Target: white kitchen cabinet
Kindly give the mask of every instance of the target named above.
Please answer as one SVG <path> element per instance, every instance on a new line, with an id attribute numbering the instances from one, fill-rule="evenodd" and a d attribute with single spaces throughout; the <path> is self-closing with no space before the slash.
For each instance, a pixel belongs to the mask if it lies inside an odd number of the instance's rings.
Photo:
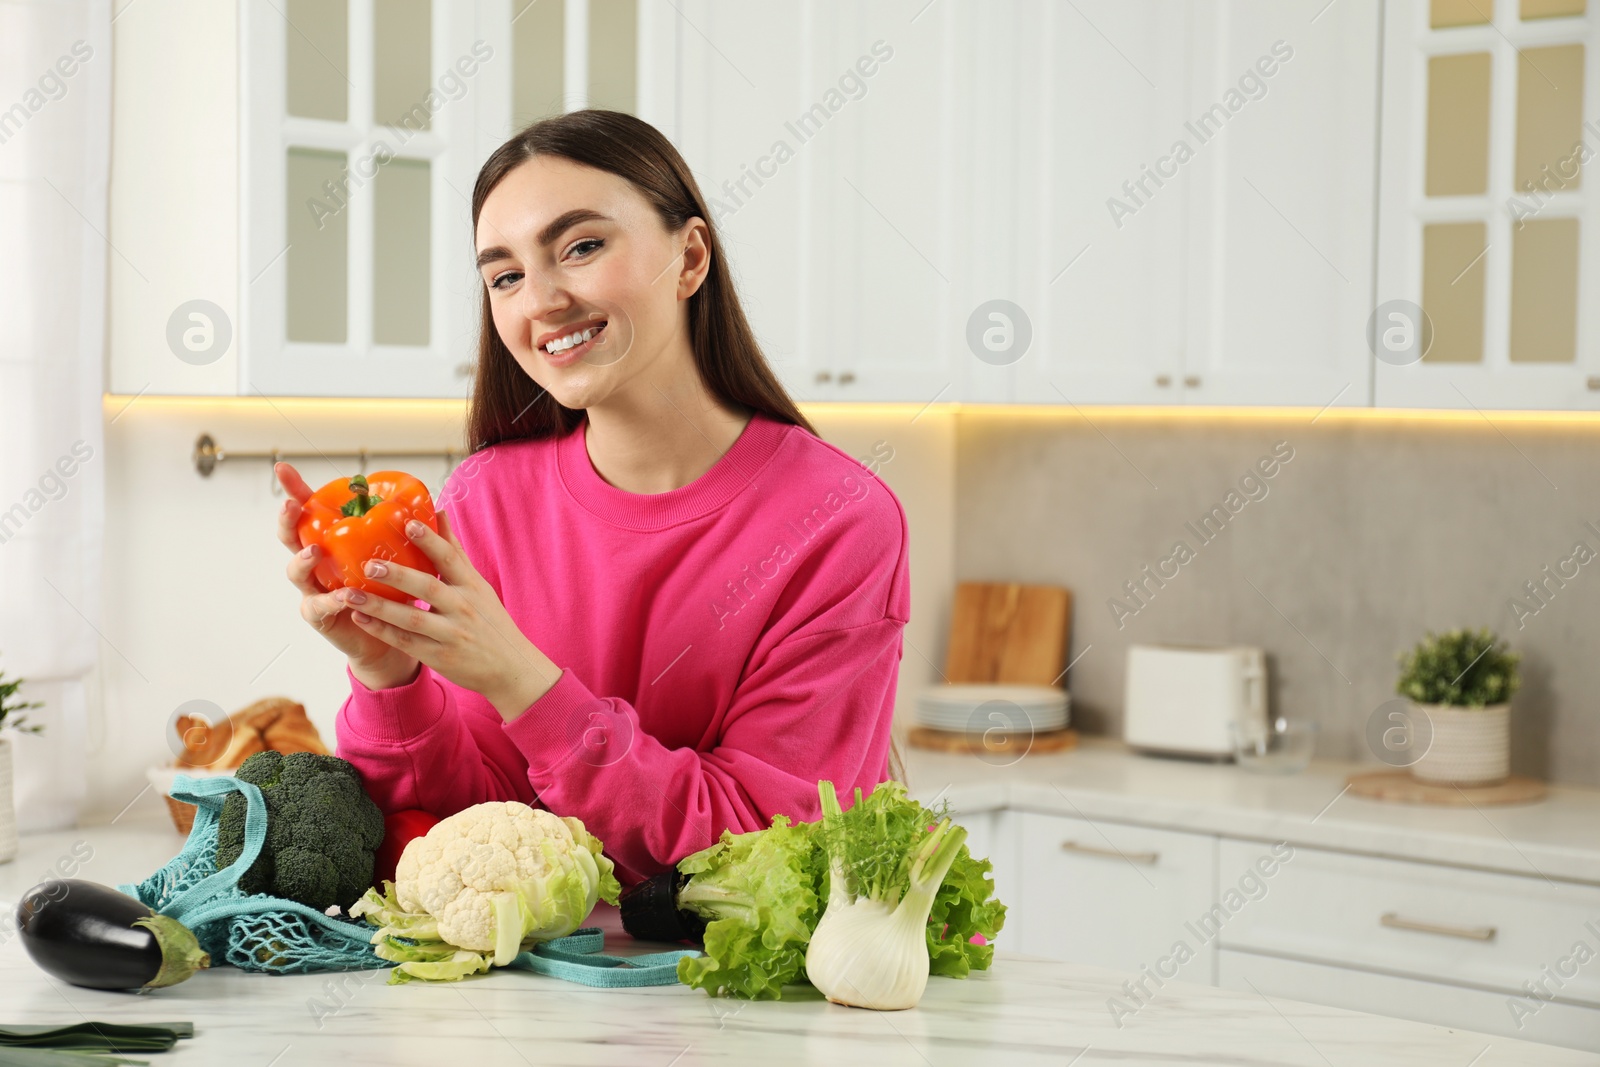
<path id="1" fill-rule="evenodd" d="M 478 168 L 496 146 L 531 119 L 588 104 L 627 109 L 672 134 L 679 18 L 663 0 L 472 0 L 379 4 L 372 1 L 204 4 L 162 0 L 113 28 L 117 65 L 110 243 L 119 250 L 110 276 L 109 389 L 124 394 L 460 397 L 469 389 L 476 353 L 480 280 L 472 263 L 470 196 Z M 173 54 L 202 59 L 173 66 Z"/>
<path id="2" fill-rule="evenodd" d="M 675 50 L 682 63 L 676 103 L 677 127 L 670 135 L 696 177 L 720 236 L 750 323 L 767 357 L 787 389 L 798 398 L 828 398 L 809 378 L 828 363 L 815 367 L 797 342 L 804 332 L 805 272 L 800 220 L 810 164 L 806 156 L 776 149 L 780 140 L 791 148 L 796 138 L 785 126 L 794 109 L 792 87 L 802 79 L 803 51 L 797 47 L 809 9 L 801 5 L 729 5 L 693 0 L 682 5 L 683 17 Z"/>
<path id="3" fill-rule="evenodd" d="M 1298 847 L 1261 884 L 1260 893 L 1220 928 L 1221 983 L 1238 989 L 1247 976 L 1262 992 L 1531 1039 L 1600 1049 L 1600 886 Z M 1264 845 L 1223 838 L 1218 859 L 1223 882 L 1249 867 Z M 1542 983 L 1552 1002 L 1533 998 L 1525 983 Z"/>
<path id="4" fill-rule="evenodd" d="M 1267 892 L 1223 926 L 1219 942 L 1228 947 L 1514 992 L 1584 940 L 1600 951 L 1600 887 L 1528 877 L 1298 847 L 1267 883 Z M 1600 1008 L 1600 967 L 1581 967 L 1562 984 L 1561 997 Z M 1223 839 L 1220 864 L 1226 882 L 1230 870 L 1243 870 L 1261 846 Z"/>
<path id="5" fill-rule="evenodd" d="M 191 9 L 171 0 L 115 28 L 118 69 L 109 295 L 112 392 L 459 396 L 469 388 L 477 326 L 466 226 L 471 179 L 487 153 L 527 117 L 512 105 L 538 64 L 516 30 L 560 15 L 560 31 L 521 35 L 561 60 L 564 82 L 540 98 L 579 107 L 592 63 L 588 28 L 629 22 L 639 113 L 678 144 L 708 199 L 755 333 L 787 388 L 800 400 L 1600 408 L 1600 271 L 1579 269 L 1600 254 L 1600 201 L 1572 178 L 1535 197 L 1516 178 L 1542 155 L 1518 109 L 1526 98 L 1556 133 L 1599 151 L 1600 80 L 1600 17 L 1523 18 L 1518 4 L 1477 5 L 1493 23 L 1431 28 L 1429 4 L 1168 0 L 1022 0 L 1002 5 L 826 0 L 803 4 L 641 0 L 476 1 L 431 5 L 433 87 L 463 58 L 474 71 L 449 85 L 428 129 L 404 134 L 368 121 L 375 96 L 372 27 L 390 8 L 348 3 L 348 112 L 342 121 L 284 114 L 286 13 L 333 8 L 245 4 Z M 361 167 L 386 135 L 395 154 L 331 216 L 345 231 L 343 329 L 334 340 L 291 340 L 285 331 L 291 294 L 334 290 L 287 282 L 301 249 L 290 239 L 288 159 Z M 1437 310 L 1440 352 L 1417 364 L 1374 360 L 1366 338 L 1374 301 L 1426 302 L 1428 233 L 1481 225 L 1484 251 L 1436 289 L 1482 292 L 1476 312 Z M 1483 190 L 1435 196 L 1427 182 L 1433 60 L 1480 54 L 1487 62 Z M 426 306 L 426 340 L 383 338 L 384 264 L 401 260 L 406 237 L 429 246 L 425 296 L 398 302 L 410 315 Z M 1468 320 L 1482 336 L 1471 360 L 1439 361 Z M 174 81 L 161 65 L 171 52 L 207 57 Z M 408 229 L 383 219 L 416 218 L 425 199 L 428 221 Z M 384 216 L 378 186 L 397 190 Z M 238 82 L 238 100 L 213 89 Z"/>
<path id="6" fill-rule="evenodd" d="M 1378 42 L 1377 6 L 1363 3 L 1335 7 L 1256 0 L 1233 4 L 1134 3 L 1046 18 L 1044 34 L 1058 33 L 1038 135 L 1048 148 L 1048 192 L 1038 210 L 1080 260 L 1040 290 L 1039 349 L 1019 363 L 1019 400 L 1126 403 L 1364 405 L 1370 403 L 1371 358 L 1363 334 L 1370 307 Z M 1121 56 L 1084 25 L 1085 18 L 1128 53 Z M 1107 106 L 1080 109 L 1068 103 L 1097 97 Z"/>
<path id="7" fill-rule="evenodd" d="M 1214 944 L 1189 929 L 1214 905 L 1216 884 L 1216 840 L 1214 836 L 1024 811 L 1014 812 L 1016 905 L 1008 919 L 1007 944 L 1024 953 L 1118 969 L 1137 982 L 1148 970 L 1162 979 L 1177 978 L 1214 984 Z"/>
<path id="8" fill-rule="evenodd" d="M 997 894 L 1010 905 L 1002 940 L 1014 951 L 1114 968 L 1158 995 L 1158 980 L 1174 976 L 1280 997 L 1600 1051 L 1600 886 L 1251 840 L 1004 808 L 963 818 L 978 842 L 990 835 Z M 1548 996 L 1534 997 L 1527 983 L 1541 983 Z M 1191 960 L 1178 967 L 1180 941 Z"/>
<path id="9" fill-rule="evenodd" d="M 1586 17 L 1523 17 L 1529 5 L 1510 3 L 1461 6 L 1447 25 L 1430 25 L 1430 4 L 1386 5 L 1377 268 L 1377 301 L 1406 301 L 1426 311 L 1424 321 L 1395 320 L 1401 339 L 1417 335 L 1427 324 L 1431 346 L 1423 359 L 1405 348 L 1375 365 L 1375 403 L 1383 407 L 1600 410 L 1600 331 L 1592 314 L 1600 295 L 1600 198 L 1593 194 L 1590 158 L 1600 149 L 1600 22 L 1591 4 Z"/>
<path id="10" fill-rule="evenodd" d="M 955 812 L 949 813 L 953 823 L 967 830 L 966 844 L 971 854 L 979 858 L 992 857 L 995 831 L 995 821 L 1002 814 L 991 811 L 984 811 L 968 814 Z"/>
<path id="11" fill-rule="evenodd" d="M 964 226 L 951 211 L 971 151 L 962 122 L 975 104 L 961 95 L 972 73 L 953 83 L 953 64 L 977 58 L 962 49 L 965 26 L 986 21 L 970 8 L 944 4 L 913 24 L 904 5 L 884 3 L 733 4 L 694 0 L 681 5 L 685 23 L 699 32 L 681 32 L 678 147 L 693 170 L 721 232 L 744 306 L 763 349 L 788 390 L 800 401 L 886 400 L 924 403 L 961 398 L 953 350 L 962 315 L 956 296 L 965 276 L 954 239 Z M 996 10 L 985 18 L 1004 27 L 987 31 L 997 56 L 1003 55 L 1019 16 Z"/>
<path id="12" fill-rule="evenodd" d="M 1001 949 L 1112 968 L 1160 999 L 1159 969 L 1181 939 L 1196 953 L 1182 977 L 1265 995 L 1600 1051 L 1600 856 L 1592 829 L 1600 810 L 1600 791 L 1556 785 L 1541 804 L 1496 810 L 1492 825 L 1448 810 L 1328 802 L 1363 765 L 1317 761 L 1298 776 L 1260 777 L 1233 767 L 1150 760 L 1112 742 L 1087 738 L 1071 753 L 1036 756 L 999 770 L 964 757 L 908 749 L 908 770 L 919 780 L 936 784 L 956 809 L 971 809 L 974 829 L 991 813 L 996 889 L 1009 909 Z M 1546 989 L 1543 1006 L 1528 992 L 1530 982 Z"/>
<path id="13" fill-rule="evenodd" d="M 966 846 L 973 857 L 991 861 L 991 873 L 997 898 L 1008 905 L 1007 919 L 1000 936 L 1010 945 L 1021 951 L 1020 942 L 1013 937 L 1011 903 L 1016 900 L 1016 887 L 1015 852 L 1012 831 L 1013 813 L 992 810 L 972 813 L 951 812 L 952 821 L 968 831 Z"/>
<path id="14" fill-rule="evenodd" d="M 996 175 L 987 188 L 987 208 L 972 204 L 970 239 L 975 268 L 992 274 L 1014 288 L 992 287 L 1019 304 L 1031 318 L 1032 345 L 1016 363 L 1016 401 L 1038 403 L 1180 403 L 1183 397 L 1185 241 L 1191 206 L 1185 189 L 1194 176 L 1180 172 L 1159 186 L 1145 176 L 1183 134 L 1190 101 L 1185 75 L 1193 31 L 1194 5 L 1145 0 L 1029 6 L 1037 23 L 1015 46 L 1033 60 L 1002 65 L 1037 71 L 1009 84 L 1017 94 L 1008 104 L 1026 118 L 1013 147 L 994 137 L 983 139 L 998 151 L 978 154 L 972 161 Z M 998 253 L 1020 255 L 1021 275 L 1008 276 Z M 1008 150 L 1025 152 L 1015 162 L 1002 158 Z M 1126 189 L 1143 180 L 1147 196 Z M 1006 399 L 979 395 L 961 399 Z"/>
<path id="15" fill-rule="evenodd" d="M 913 8 L 891 1 L 832 0 L 814 5 L 809 76 L 799 88 L 797 103 L 812 112 L 853 73 L 865 87 L 860 98 L 846 100 L 806 148 L 816 145 L 807 212 L 813 223 L 804 263 L 813 300 L 807 309 L 806 350 L 815 366 L 832 370 L 835 399 L 926 403 L 964 396 L 965 349 L 958 346 L 967 308 L 974 302 L 975 274 L 959 236 L 969 223 L 974 163 L 987 153 L 972 150 L 987 137 L 1004 144 L 1006 126 L 1018 120 L 1009 112 L 984 107 L 996 83 L 1016 77 L 1001 68 L 1031 12 L 1027 3 L 978 10 L 977 5 L 944 5 L 930 9 L 912 24 Z M 984 111 L 989 124 L 975 130 L 971 116 Z M 1008 150 L 1002 163 L 1016 162 Z"/>
<path id="16" fill-rule="evenodd" d="M 700 33 L 682 37 L 680 146 L 718 216 L 752 324 L 787 388 L 800 400 L 1039 402 L 1161 402 L 1181 390 L 1183 193 L 1173 189 L 1119 229 L 1109 218 L 1106 201 L 1183 123 L 1186 13 L 1175 18 L 1156 0 L 933 5 L 920 12 L 883 0 L 737 7 L 696 0 L 683 9 Z M 1147 83 L 1140 70 L 1159 72 L 1159 89 Z"/>
<path id="17" fill-rule="evenodd" d="M 1217 950 L 1220 987 L 1263 995 L 1271 1002 L 1282 998 L 1350 1009 L 1530 1041 L 1595 1051 L 1600 1049 L 1600 1009 L 1563 1002 L 1537 1003 L 1498 992 L 1363 970 L 1223 948 Z"/>
<path id="18" fill-rule="evenodd" d="M 493 113 L 478 78 L 494 65 L 513 62 L 504 38 L 493 44 L 479 37 L 472 4 L 423 4 L 389 9 L 390 27 L 372 0 L 355 0 L 347 5 L 243 4 L 240 9 L 241 260 L 238 313 L 240 395 L 462 396 L 468 387 L 474 325 L 472 245 L 457 191 L 470 188 L 483 152 L 478 128 Z M 413 82 L 409 95 L 386 88 L 383 77 Z M 466 87 L 460 97 L 440 90 L 442 76 Z M 402 55 L 384 63 L 381 41 Z"/>
<path id="19" fill-rule="evenodd" d="M 234 3 L 147 3 L 139 19 L 117 18 L 111 23 L 113 97 L 107 245 L 115 251 L 107 256 L 107 388 L 112 393 L 232 396 L 238 391 L 239 365 L 236 329 L 239 289 L 239 122 L 235 86 L 239 73 L 238 24 L 243 15 Z M 209 324 L 214 353 L 181 360 L 168 344 L 168 331 L 175 314 L 197 347 Z M 201 299 L 221 309 L 226 323 L 189 320 L 178 310 Z"/>
<path id="20" fill-rule="evenodd" d="M 1182 400 L 1188 404 L 1370 405 L 1372 355 L 1364 337 L 1372 306 L 1374 182 L 1380 42 L 1379 4 L 1366 1 L 1329 5 L 1325 1 L 1240 0 L 1234 3 L 1192 5 L 1186 123 L 1171 134 L 1196 148 L 1177 180 L 1187 200 Z"/>
<path id="21" fill-rule="evenodd" d="M 786 385 L 802 400 L 1369 404 L 1371 359 L 1363 335 L 1370 302 L 1378 28 L 1375 4 L 1350 4 L 1325 12 L 1263 0 L 1224 6 L 1152 0 L 933 6 L 919 13 L 884 2 L 732 7 L 699 0 L 683 8 L 700 33 L 681 37 L 681 147 L 719 214 L 753 324 Z M 816 130 L 796 126 L 803 114 L 817 115 Z"/>

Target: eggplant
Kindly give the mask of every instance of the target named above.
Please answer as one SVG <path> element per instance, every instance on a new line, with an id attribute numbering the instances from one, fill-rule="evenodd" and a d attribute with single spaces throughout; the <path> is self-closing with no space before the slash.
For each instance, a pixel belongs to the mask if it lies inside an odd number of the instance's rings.
<path id="1" fill-rule="evenodd" d="M 156 913 L 141 901 L 98 883 L 77 879 L 51 879 L 29 889 L 18 906 L 16 918 L 23 945 L 42 970 L 73 985 L 94 989 L 146 991 L 179 983 L 211 964 L 210 955 L 201 949 L 193 932 L 176 920 Z"/>
<path id="2" fill-rule="evenodd" d="M 620 915 L 625 932 L 640 940 L 667 942 L 691 941 L 702 945 L 708 921 L 694 912 L 677 906 L 678 894 L 690 877 L 673 868 L 621 890 L 619 901 Z"/>

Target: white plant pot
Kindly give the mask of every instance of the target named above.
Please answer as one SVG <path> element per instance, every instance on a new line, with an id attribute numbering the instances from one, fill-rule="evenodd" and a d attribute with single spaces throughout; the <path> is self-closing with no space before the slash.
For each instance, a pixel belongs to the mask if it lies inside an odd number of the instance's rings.
<path id="1" fill-rule="evenodd" d="M 1417 709 L 1425 713 L 1432 726 L 1432 740 L 1423 757 L 1411 766 L 1411 774 L 1417 781 L 1440 785 L 1488 785 L 1502 781 L 1509 776 L 1509 703 L 1501 703 L 1479 709 L 1431 704 L 1416 704 Z"/>
<path id="2" fill-rule="evenodd" d="M 19 846 L 13 794 L 13 748 L 9 738 L 0 737 L 0 863 L 10 861 L 16 856 Z"/>

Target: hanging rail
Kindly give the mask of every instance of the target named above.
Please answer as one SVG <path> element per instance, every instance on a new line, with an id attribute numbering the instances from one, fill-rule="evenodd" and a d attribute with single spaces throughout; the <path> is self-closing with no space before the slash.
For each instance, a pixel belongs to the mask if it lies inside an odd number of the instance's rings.
<path id="1" fill-rule="evenodd" d="M 230 460 L 268 460 L 273 489 L 281 489 L 276 477 L 275 468 L 277 462 L 301 459 L 355 459 L 359 464 L 359 472 L 365 475 L 370 460 L 377 458 L 433 458 L 446 460 L 446 478 L 465 453 L 458 450 L 372 450 L 363 448 L 352 451 L 294 451 L 274 449 L 263 451 L 236 451 L 223 449 L 210 434 L 202 433 L 195 442 L 192 458 L 196 470 L 203 477 L 209 477 L 222 462 Z"/>

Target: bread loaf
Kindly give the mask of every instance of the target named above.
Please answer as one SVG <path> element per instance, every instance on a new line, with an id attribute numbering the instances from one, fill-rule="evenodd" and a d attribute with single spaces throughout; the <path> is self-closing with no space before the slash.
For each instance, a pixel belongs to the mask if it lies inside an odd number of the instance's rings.
<path id="1" fill-rule="evenodd" d="M 200 717 L 184 715 L 176 719 L 175 726 L 184 749 L 175 761 L 175 766 L 218 770 L 237 769 L 249 755 L 267 749 L 283 752 L 307 752 L 329 754 L 316 728 L 307 717 L 304 706 L 285 697 L 268 697 L 231 714 L 224 723 L 208 724 Z"/>
<path id="2" fill-rule="evenodd" d="M 303 705 L 283 697 L 268 697 L 231 714 L 222 723 L 210 724 L 199 716 L 179 715 L 175 721 L 175 728 L 184 748 L 172 765 L 178 768 L 224 772 L 235 770 L 252 754 L 267 749 L 283 752 L 307 752 L 329 754 L 317 730 L 307 717 Z M 196 812 L 195 806 L 167 795 L 165 799 L 175 826 L 180 833 L 190 834 Z"/>

